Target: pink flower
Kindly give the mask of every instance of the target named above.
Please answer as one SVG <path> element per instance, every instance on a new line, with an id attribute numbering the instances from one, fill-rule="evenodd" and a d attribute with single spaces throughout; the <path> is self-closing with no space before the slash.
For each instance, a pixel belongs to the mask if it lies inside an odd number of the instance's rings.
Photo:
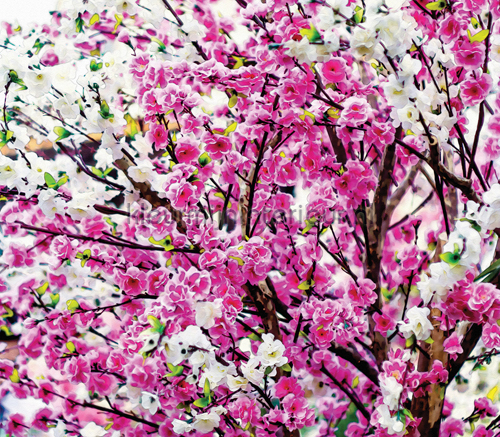
<path id="1" fill-rule="evenodd" d="M 134 266 L 133 267 L 129 267 L 125 273 L 118 273 L 118 283 L 120 287 L 127 295 L 134 296 L 141 294 L 145 290 L 146 286 L 146 274 Z"/>
<path id="2" fill-rule="evenodd" d="M 159 150 L 164 148 L 168 142 L 168 134 L 164 127 L 164 126 L 153 123 L 150 127 L 150 130 L 146 134 L 145 139 L 154 145 L 155 150 Z M 160 108 L 155 113 L 162 109 Z"/>
<path id="3" fill-rule="evenodd" d="M 40 60 L 40 63 L 45 66 L 53 66 L 59 64 L 59 59 L 54 50 L 50 49 L 49 49 L 44 52 L 44 53 Z"/>
<path id="4" fill-rule="evenodd" d="M 492 87 L 492 80 L 489 74 L 476 72 L 475 76 L 470 73 L 467 74 L 467 79 L 461 83 L 461 97 L 465 106 L 474 106 L 485 100 Z"/>
<path id="5" fill-rule="evenodd" d="M 232 416 L 242 421 L 242 426 L 245 427 L 249 422 L 251 425 L 255 425 L 259 423 L 260 415 L 260 410 L 255 400 L 245 396 L 239 398 L 233 402 L 229 405 L 228 409 Z"/>
<path id="6" fill-rule="evenodd" d="M 476 413 L 480 414 L 480 416 L 483 420 L 486 416 L 495 417 L 498 413 L 498 408 L 494 405 L 492 401 L 486 397 L 482 397 L 474 400 L 474 408 Z"/>
<path id="7" fill-rule="evenodd" d="M 322 69 L 322 73 L 326 80 L 330 83 L 336 83 L 341 81 L 345 79 L 346 75 L 347 62 L 343 58 L 337 57 L 331 59 L 323 65 Z"/>
<path id="8" fill-rule="evenodd" d="M 289 394 L 293 394 L 297 396 L 303 396 L 304 392 L 298 383 L 296 378 L 292 377 L 281 377 L 277 384 L 274 387 L 276 397 L 283 398 Z"/>
<path id="9" fill-rule="evenodd" d="M 287 427 L 291 430 L 300 429 L 304 427 L 311 426 L 314 424 L 315 418 L 314 410 L 309 407 L 307 399 L 303 397 L 298 397 L 293 394 L 288 394 L 282 401 L 282 405 L 284 410 L 288 415 Z"/>
<path id="10" fill-rule="evenodd" d="M 488 283 L 474 283 L 472 286 L 471 295 L 468 304 L 472 311 L 476 311 L 484 315 L 490 309 L 493 304 L 495 300 L 497 295 L 497 291 L 496 287 L 492 284 Z"/>
<path id="11" fill-rule="evenodd" d="M 221 266 L 227 260 L 227 256 L 220 249 L 214 249 L 210 251 L 206 251 L 200 256 L 199 260 L 200 268 L 207 269 Z"/>
<path id="12" fill-rule="evenodd" d="M 380 332 L 383 336 L 387 336 L 387 332 L 396 328 L 396 321 L 392 318 L 385 314 L 382 314 L 374 313 L 373 318 L 376 324 L 375 329 L 376 331 Z"/>
<path id="13" fill-rule="evenodd" d="M 22 415 L 18 413 L 14 413 L 9 415 L 7 425 L 5 432 L 13 437 L 23 437 L 26 435 L 26 431 L 30 428 L 26 424 Z"/>
<path id="14" fill-rule="evenodd" d="M 484 425 L 480 425 L 476 427 L 472 435 L 474 437 L 493 437 L 494 435 L 494 431 L 490 429 L 489 431 Z"/>
<path id="15" fill-rule="evenodd" d="M 441 425 L 440 433 L 440 437 L 450 437 L 463 436 L 465 427 L 463 421 L 461 420 L 450 417 L 448 417 Z"/>
<path id="16" fill-rule="evenodd" d="M 139 54 L 133 58 L 130 64 L 130 70 L 136 79 L 141 78 L 144 76 L 147 67 L 150 59 L 149 55 L 145 53 L 141 53 L 143 54 Z"/>
<path id="17" fill-rule="evenodd" d="M 198 147 L 195 143 L 188 140 L 179 140 L 175 149 L 175 154 L 179 162 L 194 164 L 197 161 L 200 154 L 200 151 Z"/>
<path id="18" fill-rule="evenodd" d="M 461 38 L 455 45 L 453 49 L 455 56 L 456 63 L 468 71 L 478 69 L 481 65 L 484 59 L 485 51 L 484 44 L 480 43 L 470 43 L 467 38 Z"/>
<path id="19" fill-rule="evenodd" d="M 359 127 L 368 120 L 368 118 L 371 113 L 371 108 L 365 99 L 357 97 L 350 97 L 345 100 L 343 104 L 344 108 L 341 113 L 341 116 L 339 120 L 340 124 L 344 123 L 350 126 Z"/>
<path id="20" fill-rule="evenodd" d="M 368 126 L 364 136 L 364 139 L 368 145 L 374 144 L 376 146 L 380 149 L 384 149 L 386 145 L 392 144 L 394 142 L 395 130 L 391 123 L 384 123 L 373 121 L 370 126 Z"/>
<path id="21" fill-rule="evenodd" d="M 206 138 L 205 143 L 206 141 L 206 146 L 205 150 L 209 153 L 212 158 L 217 160 L 221 159 L 225 155 L 232 149 L 232 145 L 230 141 L 227 137 L 222 136 L 210 136 Z"/>
<path id="22" fill-rule="evenodd" d="M 29 267 L 33 265 L 35 261 L 31 258 L 31 254 L 25 246 L 12 243 L 3 254 L 4 259 L 9 266 L 10 267 L 16 267 L 16 268 L 25 266 Z"/>
<path id="23" fill-rule="evenodd" d="M 72 247 L 71 242 L 67 236 L 62 235 L 54 238 L 51 243 L 50 247 L 51 253 L 55 255 L 58 259 L 62 260 L 69 259 L 73 259 L 76 249 Z"/>
<path id="24" fill-rule="evenodd" d="M 147 287 L 149 294 L 157 296 L 164 291 L 167 284 L 169 280 L 169 273 L 170 273 L 167 269 L 162 268 L 154 270 L 148 272 L 147 277 L 148 287 Z"/>
<path id="25" fill-rule="evenodd" d="M 106 361 L 106 367 L 112 372 L 117 372 L 121 371 L 127 362 L 129 360 L 123 354 L 116 350 L 115 350 L 111 352 Z"/>
<path id="26" fill-rule="evenodd" d="M 195 187 L 186 181 L 182 181 L 178 183 L 172 183 L 169 187 L 167 193 L 168 198 L 171 200 L 172 204 L 175 208 L 181 209 L 197 203 L 197 199 Z"/>
<path id="27" fill-rule="evenodd" d="M 74 384 L 83 383 L 88 383 L 90 376 L 90 366 L 89 362 L 85 359 L 80 356 L 78 357 L 74 357 L 68 360 L 65 366 L 65 370 L 68 375 L 68 379 Z"/>
<path id="28" fill-rule="evenodd" d="M 500 347 L 500 328 L 497 323 L 489 324 L 491 323 L 486 323 L 483 329 L 482 338 L 483 342 L 487 348 L 493 348 Z"/>
<path id="29" fill-rule="evenodd" d="M 444 350 L 449 354 L 452 359 L 456 360 L 459 354 L 463 353 L 463 349 L 461 345 L 462 336 L 459 337 L 456 332 L 453 332 L 450 337 L 448 337 L 445 341 L 444 339 L 443 346 Z"/>
<path id="30" fill-rule="evenodd" d="M 439 34 L 443 42 L 447 44 L 455 40 L 460 37 L 461 33 L 467 28 L 467 23 L 458 19 L 454 14 L 450 14 L 443 20 L 442 20 L 439 26 Z"/>

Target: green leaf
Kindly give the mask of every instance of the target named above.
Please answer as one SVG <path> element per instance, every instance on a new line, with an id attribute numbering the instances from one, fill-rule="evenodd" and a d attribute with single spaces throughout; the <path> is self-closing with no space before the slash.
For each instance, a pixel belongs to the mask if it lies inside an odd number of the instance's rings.
<path id="1" fill-rule="evenodd" d="M 299 118 L 304 122 L 307 115 L 313 122 L 314 124 L 315 120 L 315 115 L 308 111 L 304 109 L 304 114 L 300 115 Z"/>
<path id="2" fill-rule="evenodd" d="M 207 152 L 204 152 L 198 159 L 198 161 L 201 166 L 204 167 L 209 164 L 212 160 Z"/>
<path id="3" fill-rule="evenodd" d="M 81 16 L 81 13 L 79 13 L 77 18 L 75 20 L 76 29 L 76 33 L 82 33 L 83 31 L 84 23 L 85 25 L 84 21 Z"/>
<path id="4" fill-rule="evenodd" d="M 71 299 L 66 302 L 67 308 L 70 312 L 74 312 L 75 310 L 79 308 L 79 305 L 77 301 L 73 299 Z"/>
<path id="5" fill-rule="evenodd" d="M 204 390 L 203 392 L 205 397 L 209 397 L 211 392 L 210 387 L 210 382 L 208 378 L 206 378 L 205 381 L 204 386 Z"/>
<path id="6" fill-rule="evenodd" d="M 407 416 L 412 422 L 414 419 L 414 418 L 411 412 L 407 409 L 402 409 L 404 410 L 401 410 L 404 415 Z"/>
<path id="7" fill-rule="evenodd" d="M 460 249 L 457 243 L 455 243 L 454 246 L 454 252 L 448 252 L 441 254 L 440 255 L 440 259 L 450 265 L 450 267 L 454 267 L 459 264 L 461 258 L 460 253 Z"/>
<path id="8" fill-rule="evenodd" d="M 76 352 L 76 348 L 73 342 L 70 341 L 66 343 L 66 346 L 68 350 L 72 353 L 75 353 Z"/>
<path id="9" fill-rule="evenodd" d="M 354 389 L 359 385 L 359 376 L 356 376 L 353 381 L 352 386 L 353 390 Z"/>
<path id="10" fill-rule="evenodd" d="M 237 94 L 233 94 L 229 99 L 228 103 L 228 107 L 231 108 L 232 108 L 237 104 L 238 98 Z"/>
<path id="11" fill-rule="evenodd" d="M 202 397 L 204 398 L 200 398 L 193 402 L 193 405 L 197 406 L 195 407 L 203 408 L 209 405 L 210 401 L 210 398 L 206 397 Z"/>
<path id="12" fill-rule="evenodd" d="M 439 0 L 441 1 L 432 2 L 427 4 L 426 7 L 428 9 L 434 11 L 440 11 L 446 7 L 447 5 L 446 1 L 444 0 Z"/>
<path id="13" fill-rule="evenodd" d="M 354 20 L 357 24 L 361 23 L 363 18 L 364 12 L 363 8 L 362 8 L 359 6 L 358 5 L 355 9 Z"/>
<path id="14" fill-rule="evenodd" d="M 92 173 L 99 177 L 100 178 L 102 178 L 104 176 L 103 172 L 99 169 L 93 166 L 91 168 Z"/>
<path id="15" fill-rule="evenodd" d="M 227 257 L 233 259 L 237 261 L 239 266 L 243 266 L 245 263 L 243 259 L 235 256 L 229 256 Z"/>
<path id="16" fill-rule="evenodd" d="M 49 188 L 53 188 L 55 187 L 57 183 L 56 181 L 50 173 L 45 172 L 44 175 L 45 182 L 46 184 Z"/>
<path id="17" fill-rule="evenodd" d="M 478 232 L 481 232 L 481 227 L 475 221 L 465 218 L 460 218 L 459 221 L 465 222 L 469 222 L 472 228 Z"/>
<path id="18" fill-rule="evenodd" d="M 307 233 L 310 229 L 312 229 L 317 221 L 317 218 L 313 217 L 311 219 L 307 219 L 305 220 L 306 224 L 306 226 L 302 232 L 303 235 Z"/>
<path id="19" fill-rule="evenodd" d="M 72 133 L 68 131 L 63 127 L 59 126 L 55 126 L 53 131 L 58 137 L 55 141 L 57 142 L 62 140 L 63 139 L 67 138 L 72 135 Z"/>
<path id="20" fill-rule="evenodd" d="M 9 378 L 13 383 L 18 383 L 20 382 L 20 378 L 18 372 L 19 371 L 15 368 L 14 368 L 12 373 Z"/>
<path id="21" fill-rule="evenodd" d="M 223 134 L 224 136 L 228 136 L 228 134 L 236 130 L 238 123 L 236 122 L 234 122 L 226 128 Z"/>
<path id="22" fill-rule="evenodd" d="M 232 69 L 237 69 L 243 66 L 244 66 L 244 62 L 246 58 L 245 57 L 231 56 L 232 58 L 236 60 L 236 62 Z"/>
<path id="23" fill-rule="evenodd" d="M 102 68 L 103 64 L 102 62 L 97 63 L 94 59 L 93 59 L 90 64 L 90 68 L 93 72 L 97 71 Z"/>
<path id="24" fill-rule="evenodd" d="M 500 259 L 494 262 L 486 269 L 474 279 L 474 282 L 478 282 L 483 279 L 485 280 L 481 282 L 490 282 L 493 278 L 497 276 L 500 271 Z"/>
<path id="25" fill-rule="evenodd" d="M 34 290 L 38 293 L 39 297 L 40 296 L 44 295 L 50 283 L 46 282 L 44 284 Z"/>
<path id="26" fill-rule="evenodd" d="M 485 40 L 488 36 L 489 35 L 489 31 L 488 29 L 484 29 L 472 36 L 470 30 L 467 30 L 468 36 L 471 43 L 477 42 L 481 42 Z"/>
<path id="27" fill-rule="evenodd" d="M 100 16 L 99 18 L 99 14 L 95 13 L 91 18 L 89 22 L 89 25 L 92 25 L 98 22 L 99 22 Z"/>
<path id="28" fill-rule="evenodd" d="M 123 16 L 119 14 L 115 14 L 115 18 L 116 22 L 114 29 L 114 31 L 115 33 L 122 22 L 123 20 Z"/>
<path id="29" fill-rule="evenodd" d="M 58 293 L 56 294 L 49 294 L 49 296 L 51 300 L 50 306 L 54 308 L 55 308 L 58 303 L 59 303 L 60 299 L 60 294 Z"/>
<path id="30" fill-rule="evenodd" d="M 165 376 L 170 377 L 176 377 L 182 375 L 184 368 L 184 366 L 173 366 L 171 363 L 167 363 L 168 368 L 170 369 L 171 373 L 170 373 Z"/>
<path id="31" fill-rule="evenodd" d="M 292 370 L 292 368 L 289 363 L 287 363 L 282 366 L 281 365 L 281 370 L 285 372 L 291 372 Z"/>
<path id="32" fill-rule="evenodd" d="M 159 51 L 161 52 L 165 52 L 166 50 L 166 45 L 159 39 L 155 37 L 151 37 L 151 41 L 157 43 L 159 46 Z"/>
<path id="33" fill-rule="evenodd" d="M 109 106 L 105 100 L 101 100 L 100 111 L 97 112 L 101 115 L 101 117 L 104 119 L 108 119 L 113 118 L 113 114 L 110 113 L 110 109 Z"/>
<path id="34" fill-rule="evenodd" d="M 429 337 L 429 338 L 425 340 L 425 343 L 429 344 L 433 344 L 434 342 L 435 341 L 431 338 L 433 337 Z"/>
<path id="35" fill-rule="evenodd" d="M 254 333 L 250 333 L 247 337 L 252 340 L 255 341 L 257 341 L 262 342 L 263 340 L 262 341 L 261 337 Z"/>
<path id="36" fill-rule="evenodd" d="M 308 290 L 312 287 L 314 286 L 315 282 L 314 280 L 307 280 L 298 285 L 298 289 L 303 290 Z"/>
<path id="37" fill-rule="evenodd" d="M 273 370 L 274 369 L 270 366 L 267 366 L 265 370 L 265 375 L 269 375 Z"/>
<path id="38" fill-rule="evenodd" d="M 151 315 L 148 315 L 147 318 L 148 321 L 151 326 L 152 326 L 153 330 L 153 331 L 157 332 L 162 333 L 165 327 L 161 322 L 160 320 L 155 317 Z"/>
<path id="39" fill-rule="evenodd" d="M 69 179 L 67 175 L 65 175 L 57 181 L 55 188 L 56 190 L 66 183 Z"/>
<path id="40" fill-rule="evenodd" d="M 321 40 L 321 36 L 313 24 L 310 24 L 310 28 L 308 29 L 300 29 L 300 34 L 308 38 L 309 42 L 313 43 Z"/>

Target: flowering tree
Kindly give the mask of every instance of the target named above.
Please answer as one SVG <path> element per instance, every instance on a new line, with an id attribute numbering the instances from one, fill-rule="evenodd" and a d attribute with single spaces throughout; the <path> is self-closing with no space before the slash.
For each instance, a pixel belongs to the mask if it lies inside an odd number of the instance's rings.
<path id="1" fill-rule="evenodd" d="M 195 2 L 171 0 L 67 0 L 48 26 L 25 29 L 5 25 L 1 32 L 0 84 L 2 89 L 0 179 L 2 244 L 0 292 L 3 334 L 19 336 L 19 354 L 15 360 L 0 360 L 1 393 L 40 399 L 47 405 L 33 414 L 11 413 L 2 424 L 9 436 L 25 436 L 31 428 L 59 436 L 140 436 L 153 435 L 300 436 L 300 429 L 311 428 L 320 436 L 458 436 L 493 437 L 500 426 L 494 390 L 469 403 L 471 415 L 458 417 L 450 391 L 466 361 L 478 368 L 491 362 L 500 349 L 500 248 L 496 248 L 500 229 L 500 100 L 494 96 L 500 73 L 500 3 L 496 0 L 354 0 Z"/>

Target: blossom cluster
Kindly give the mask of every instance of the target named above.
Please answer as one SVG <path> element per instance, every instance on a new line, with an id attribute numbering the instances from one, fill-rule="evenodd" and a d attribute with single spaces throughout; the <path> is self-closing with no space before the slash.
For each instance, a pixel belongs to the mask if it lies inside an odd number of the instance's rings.
<path id="1" fill-rule="evenodd" d="M 16 339 L 19 353 L 15 360 L 0 358 L 0 395 L 39 399 L 45 406 L 33 412 L 10 411 L 1 424 L 9 436 L 24 436 L 33 430 L 63 436 L 294 436 L 313 428 L 318 435 L 374 436 L 494 436 L 500 424 L 495 405 L 498 389 L 481 387 L 467 417 L 456 409 L 450 393 L 467 379 L 461 372 L 465 361 L 474 361 L 474 372 L 493 362 L 500 349 L 500 264 L 497 246 L 500 233 L 500 97 L 500 5 L 494 0 L 427 1 L 423 0 L 236 1 L 230 7 L 227 2 L 167 0 L 65 0 L 47 25 L 25 29 L 4 23 L 0 31 L 0 97 L 4 103 L 0 119 L 0 249 L 1 334 Z M 304 208 L 305 218 L 282 212 Z"/>

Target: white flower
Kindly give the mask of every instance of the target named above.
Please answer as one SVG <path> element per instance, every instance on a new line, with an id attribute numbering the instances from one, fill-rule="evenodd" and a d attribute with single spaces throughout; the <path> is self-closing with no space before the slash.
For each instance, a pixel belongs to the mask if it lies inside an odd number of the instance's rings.
<path id="1" fill-rule="evenodd" d="M 222 299 L 219 298 L 212 302 L 197 302 L 195 307 L 196 315 L 196 324 L 200 327 L 207 329 L 212 328 L 215 324 L 215 318 L 222 317 Z"/>
<path id="2" fill-rule="evenodd" d="M 382 85 L 384 92 L 389 104 L 399 109 L 403 108 L 409 104 L 409 98 L 416 96 L 416 87 L 412 84 L 408 84 L 404 85 L 400 82 L 398 80 L 395 75 L 391 74 L 388 78 L 388 81 Z"/>
<path id="3" fill-rule="evenodd" d="M 377 411 L 380 415 L 378 422 L 383 428 L 387 429 L 387 433 L 391 435 L 402 433 L 404 426 L 403 422 L 398 421 L 396 417 L 392 417 L 390 412 L 388 408 L 385 404 L 382 404 L 377 407 Z"/>
<path id="4" fill-rule="evenodd" d="M 93 207 L 96 199 L 93 198 L 94 194 L 90 192 L 84 193 L 86 192 L 73 194 L 72 200 L 67 204 L 68 208 L 67 211 L 73 220 L 80 220 L 84 218 L 93 217 L 96 212 Z"/>
<path id="5" fill-rule="evenodd" d="M 193 368 L 199 368 L 201 367 L 208 362 L 208 358 L 209 356 L 207 352 L 201 350 L 197 350 L 189 357 L 189 361 Z"/>
<path id="6" fill-rule="evenodd" d="M 146 337 L 144 341 L 144 345 L 143 346 L 138 352 L 140 354 L 146 353 L 156 348 L 158 344 L 160 338 L 160 334 L 159 332 L 155 332 L 150 329 L 147 329 L 141 333 L 140 336 Z"/>
<path id="7" fill-rule="evenodd" d="M 405 336 L 407 338 L 414 334 L 417 340 L 424 340 L 428 339 L 433 329 L 433 326 L 428 318 L 431 309 L 424 307 L 425 308 L 413 307 L 407 311 L 406 316 L 408 319 L 408 323 L 399 322 L 401 325 L 400 330 Z"/>
<path id="8" fill-rule="evenodd" d="M 220 417 L 217 413 L 213 412 L 207 413 L 203 413 L 196 416 L 193 424 L 193 428 L 197 431 L 203 433 L 207 433 L 212 432 L 215 427 L 219 426 L 220 421 Z"/>
<path id="9" fill-rule="evenodd" d="M 248 384 L 249 381 L 245 378 L 240 376 L 236 376 L 228 375 L 227 378 L 227 383 L 228 387 L 231 391 L 244 390 L 247 388 Z"/>
<path id="10" fill-rule="evenodd" d="M 264 334 L 261 336 L 264 342 L 260 344 L 257 354 L 261 362 L 264 366 L 275 366 L 280 367 L 288 362 L 288 358 L 284 356 L 285 348 L 284 344 L 279 340 L 274 340 L 274 334 Z"/>
<path id="11" fill-rule="evenodd" d="M 155 174 L 154 169 L 153 163 L 149 160 L 136 160 L 136 166 L 129 167 L 128 171 L 128 175 L 136 182 L 140 182 L 140 183 L 148 181 L 152 179 L 154 174 Z"/>
<path id="12" fill-rule="evenodd" d="M 46 190 L 42 190 L 38 196 L 38 205 L 46 217 L 53 219 L 56 213 L 63 215 L 64 210 L 66 202 L 62 199 L 56 191 L 52 189 L 48 189 Z"/>
<path id="13" fill-rule="evenodd" d="M 142 134 L 137 134 L 131 144 L 131 145 L 134 149 L 138 151 L 141 156 L 146 156 L 151 153 L 152 153 L 152 145 L 144 138 Z"/>
<path id="14" fill-rule="evenodd" d="M 398 383 L 395 377 L 391 376 L 392 377 L 386 377 L 380 378 L 380 385 L 382 393 L 384 405 L 385 404 L 388 406 L 390 410 L 396 410 L 398 407 L 400 397 L 403 390 L 403 386 Z"/>
<path id="15" fill-rule="evenodd" d="M 157 411 L 159 406 L 159 399 L 157 395 L 147 392 L 143 391 L 145 392 L 142 392 L 142 396 L 141 403 L 144 409 L 148 410 L 152 415 L 156 414 Z"/>
<path id="16" fill-rule="evenodd" d="M 62 96 L 64 97 L 59 97 L 53 104 L 55 110 L 60 113 L 62 117 L 66 120 L 73 120 L 77 118 L 80 113 L 80 107 L 72 101 L 70 99 L 67 95 Z"/>
<path id="17" fill-rule="evenodd" d="M 369 30 L 369 28 L 362 28 L 358 26 L 354 29 L 352 36 L 351 42 L 351 46 L 356 52 L 360 57 L 364 56 L 368 59 L 372 57 L 377 43 L 377 38 L 375 33 L 373 30 Z"/>
<path id="18" fill-rule="evenodd" d="M 241 365 L 241 370 L 245 378 L 252 383 L 256 385 L 260 385 L 264 377 L 264 372 L 258 368 L 260 363 L 257 358 L 251 358 L 248 362 Z"/>
<path id="19" fill-rule="evenodd" d="M 28 175 L 28 179 L 30 182 L 40 186 L 45 185 L 45 172 L 50 173 L 50 162 L 45 160 L 41 157 L 39 157 L 35 152 L 29 152 L 25 154 L 26 158 L 29 162 L 31 167 L 30 171 Z"/>
<path id="20" fill-rule="evenodd" d="M 52 80 L 52 76 L 47 69 L 42 70 L 36 70 L 28 71 L 24 79 L 25 83 L 28 88 L 28 92 L 35 97 L 42 97 L 50 91 Z"/>
<path id="21" fill-rule="evenodd" d="M 205 37 L 206 33 L 200 23 L 191 16 L 183 16 L 184 23 L 181 29 L 187 34 L 189 41 L 198 41 Z"/>
<path id="22" fill-rule="evenodd" d="M 310 64 L 317 60 L 317 53 L 316 49 L 314 45 L 310 44 L 308 38 L 304 37 L 299 41 L 296 41 L 292 39 L 287 41 L 283 46 L 288 49 L 287 55 L 294 57 L 301 63 L 306 63 Z"/>
<path id="23" fill-rule="evenodd" d="M 80 430 L 80 434 L 84 437 L 99 437 L 104 436 L 108 432 L 103 428 L 99 426 L 94 422 L 89 422 L 84 428 Z"/>
<path id="24" fill-rule="evenodd" d="M 422 67 L 422 63 L 420 60 L 413 58 L 408 54 L 406 54 L 403 59 L 399 64 L 398 78 L 403 84 L 408 82 L 412 82 L 415 75 L 419 73 Z"/>
<path id="25" fill-rule="evenodd" d="M 184 421 L 176 419 L 175 418 L 172 422 L 173 428 L 172 428 L 175 433 L 179 434 L 183 434 L 189 432 L 193 429 L 192 425 Z"/>

